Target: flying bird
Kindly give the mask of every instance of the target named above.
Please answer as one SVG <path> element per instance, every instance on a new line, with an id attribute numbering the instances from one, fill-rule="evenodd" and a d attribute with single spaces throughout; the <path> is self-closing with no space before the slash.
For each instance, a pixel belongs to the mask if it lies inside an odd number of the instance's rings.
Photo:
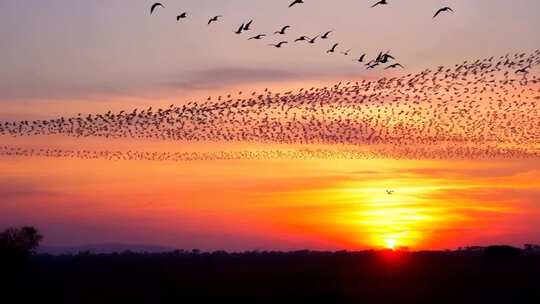
<path id="1" fill-rule="evenodd" d="M 379 5 L 386 5 L 388 4 L 387 0 L 381 0 L 379 1 L 370 7 L 373 8 Z"/>
<path id="2" fill-rule="evenodd" d="M 254 36 L 248 39 L 249 40 L 256 39 L 254 40 L 259 40 L 265 37 L 267 35 L 265 34 L 261 34 Z"/>
<path id="3" fill-rule="evenodd" d="M 306 36 L 302 36 L 298 38 L 294 41 L 296 42 L 303 41 L 308 41 L 310 38 Z"/>
<path id="4" fill-rule="evenodd" d="M 341 52 L 343 55 L 348 56 L 351 50 L 352 49 L 349 49 L 343 52 Z"/>
<path id="5" fill-rule="evenodd" d="M 276 44 L 269 44 L 269 46 L 273 46 L 277 48 L 281 48 L 283 45 L 289 43 L 286 41 L 282 41 Z"/>
<path id="6" fill-rule="evenodd" d="M 297 4 L 304 4 L 304 1 L 302 0 L 295 0 L 289 5 L 289 9 L 290 8 L 296 5 Z"/>
<path id="7" fill-rule="evenodd" d="M 352 60 L 355 61 L 362 63 L 364 61 L 366 54 L 361 55 L 358 59 Z"/>
<path id="8" fill-rule="evenodd" d="M 218 16 L 215 16 L 208 21 L 208 25 L 209 25 L 213 22 L 217 22 L 219 18 L 224 17 L 220 15 L 216 15 Z"/>
<path id="9" fill-rule="evenodd" d="M 388 59 L 395 59 L 395 58 L 387 53 L 383 54 L 382 55 L 377 61 L 381 63 L 386 63 L 390 60 Z"/>
<path id="10" fill-rule="evenodd" d="M 183 13 L 177 16 L 176 20 L 179 21 L 181 19 L 187 18 L 187 12 L 183 12 Z"/>
<path id="11" fill-rule="evenodd" d="M 279 34 L 283 35 L 286 34 L 286 30 L 289 28 L 291 28 L 291 26 L 287 25 L 288 26 L 284 26 L 281 30 L 275 32 L 274 34 Z"/>
<path id="12" fill-rule="evenodd" d="M 452 8 L 448 7 L 445 7 L 440 9 L 434 14 L 433 18 L 436 18 L 440 13 L 445 12 L 454 12 Z"/>
<path id="13" fill-rule="evenodd" d="M 530 69 L 530 64 L 529 66 L 516 70 L 516 72 L 514 73 L 519 74 L 527 74 L 528 72 L 529 67 Z"/>
<path id="14" fill-rule="evenodd" d="M 153 13 L 157 7 L 161 7 L 164 8 L 166 7 L 162 4 L 158 2 L 156 3 L 155 3 L 151 6 L 150 13 L 150 14 L 154 14 Z"/>
<path id="15" fill-rule="evenodd" d="M 317 41 L 315 40 L 321 35 L 318 35 L 308 41 L 308 43 L 313 44 Z"/>
<path id="16" fill-rule="evenodd" d="M 365 65 L 367 65 L 367 67 L 366 69 L 373 69 L 379 65 L 379 62 L 375 61 L 376 62 L 371 62 Z"/>
<path id="17" fill-rule="evenodd" d="M 396 63 L 391 65 L 390 65 L 385 68 L 385 70 L 399 67 L 404 68 L 400 63 Z"/>
<path id="18" fill-rule="evenodd" d="M 328 39 L 330 33 L 334 32 L 333 31 L 329 31 L 325 33 L 321 36 L 321 39 Z"/>
<path id="19" fill-rule="evenodd" d="M 335 50 L 339 44 L 340 43 L 335 43 L 332 47 L 331 49 L 327 50 L 327 53 L 334 53 L 335 51 Z"/>
<path id="20" fill-rule="evenodd" d="M 251 20 L 247 23 L 246 23 L 243 29 L 243 30 L 247 31 L 251 30 L 250 26 L 252 25 L 253 21 L 254 20 Z"/>
<path id="21" fill-rule="evenodd" d="M 386 190 L 386 193 L 389 195 L 393 194 L 395 191 L 393 190 Z"/>
<path id="22" fill-rule="evenodd" d="M 239 29 L 233 32 L 236 34 L 241 34 L 244 28 L 245 24 L 243 24 L 238 28 Z"/>

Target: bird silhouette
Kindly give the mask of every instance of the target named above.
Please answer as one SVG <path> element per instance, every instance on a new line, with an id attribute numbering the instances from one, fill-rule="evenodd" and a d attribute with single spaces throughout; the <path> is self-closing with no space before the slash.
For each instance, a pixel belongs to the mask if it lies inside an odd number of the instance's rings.
<path id="1" fill-rule="evenodd" d="M 219 18 L 224 17 L 220 15 L 218 15 L 213 17 L 208 21 L 208 25 L 209 25 L 214 22 L 217 22 Z"/>
<path id="2" fill-rule="evenodd" d="M 440 8 L 434 15 L 433 18 L 435 18 L 440 14 L 443 12 L 454 12 L 452 8 L 448 7 L 442 7 L 444 8 Z"/>
<path id="3" fill-rule="evenodd" d="M 259 40 L 265 37 L 267 35 L 265 34 L 261 34 L 254 36 L 248 39 L 249 40 L 256 39 L 254 40 Z"/>
<path id="4" fill-rule="evenodd" d="M 306 36 L 302 36 L 298 38 L 294 41 L 297 42 L 302 41 L 306 41 L 310 40 L 310 38 Z"/>
<path id="5" fill-rule="evenodd" d="M 304 1 L 302 0 L 295 0 L 289 5 L 289 9 L 290 8 L 298 4 L 304 4 Z"/>
<path id="6" fill-rule="evenodd" d="M 385 52 L 387 53 L 380 52 L 377 57 L 374 61 L 378 63 L 386 63 L 391 59 L 395 59 L 391 54 L 390 56 L 389 51 Z"/>
<path id="7" fill-rule="evenodd" d="M 283 35 L 286 34 L 286 30 L 292 27 L 288 25 L 286 26 L 285 26 L 280 30 L 273 33 L 275 34 L 279 34 Z"/>
<path id="8" fill-rule="evenodd" d="M 251 20 L 247 23 L 246 23 L 243 29 L 244 31 L 248 31 L 251 30 L 251 26 L 253 22 L 253 20 Z"/>
<path id="9" fill-rule="evenodd" d="M 330 34 L 331 33 L 334 31 L 327 31 L 327 32 L 323 34 L 320 38 L 323 39 L 328 39 Z"/>
<path id="10" fill-rule="evenodd" d="M 236 34 L 241 34 L 244 29 L 245 24 L 243 24 L 238 28 L 239 29 L 233 32 Z"/>
<path id="11" fill-rule="evenodd" d="M 151 6 L 150 13 L 151 14 L 153 14 L 156 9 L 156 8 L 160 7 L 165 8 L 165 6 L 161 3 L 157 2 L 155 3 Z"/>
<path id="12" fill-rule="evenodd" d="M 354 59 L 353 61 L 356 61 L 362 63 L 364 60 L 366 56 L 366 54 L 361 55 L 358 59 Z"/>
<path id="13" fill-rule="evenodd" d="M 344 54 L 342 55 L 348 56 L 350 53 L 351 49 L 349 49 L 340 53 Z"/>
<path id="14" fill-rule="evenodd" d="M 334 53 L 336 49 L 339 44 L 340 43 L 335 43 L 332 47 L 331 49 L 327 50 L 327 53 Z"/>
<path id="15" fill-rule="evenodd" d="M 185 12 L 181 13 L 181 14 L 177 16 L 176 20 L 179 21 L 181 19 L 187 18 L 187 12 Z"/>
<path id="16" fill-rule="evenodd" d="M 516 72 L 514 73 L 519 74 L 526 74 L 528 73 L 528 69 L 530 69 L 530 64 L 529 66 L 521 68 L 521 69 L 516 70 Z"/>
<path id="17" fill-rule="evenodd" d="M 276 44 L 269 44 L 269 46 L 273 46 L 277 48 L 281 48 L 283 45 L 289 43 L 286 41 L 282 41 Z"/>
<path id="18" fill-rule="evenodd" d="M 391 195 L 396 191 L 392 190 L 386 190 L 386 193 L 389 195 Z"/>
<path id="19" fill-rule="evenodd" d="M 385 70 L 399 67 L 404 68 L 400 63 L 396 63 L 391 65 L 390 65 L 385 68 Z"/>
<path id="20" fill-rule="evenodd" d="M 370 7 L 373 8 L 379 5 L 386 5 L 388 4 L 387 0 L 381 0 L 379 1 Z"/>
<path id="21" fill-rule="evenodd" d="M 320 35 L 318 35 L 308 41 L 308 43 L 313 44 L 315 43 L 317 38 L 319 38 Z"/>
<path id="22" fill-rule="evenodd" d="M 379 66 L 379 62 L 375 61 L 376 62 L 371 62 L 367 64 L 367 68 L 365 69 L 373 69 L 378 66 Z"/>

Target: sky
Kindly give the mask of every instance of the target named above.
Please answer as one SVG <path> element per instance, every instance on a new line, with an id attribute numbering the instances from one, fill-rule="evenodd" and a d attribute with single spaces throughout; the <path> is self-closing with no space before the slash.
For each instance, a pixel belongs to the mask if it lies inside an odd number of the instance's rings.
<path id="1" fill-rule="evenodd" d="M 396 0 L 386 7 L 370 8 L 373 0 L 307 0 L 304 5 L 288 9 L 289 0 L 206 0 L 160 1 L 167 7 L 150 16 L 150 0 L 25 0 L 0 0 L 0 121 L 34 119 L 176 104 L 243 90 L 263 90 L 282 91 L 358 79 L 376 79 L 474 59 L 520 52 L 532 52 L 540 47 L 539 0 L 465 0 Z M 59 246 L 105 243 L 134 243 L 209 250 L 296 249 L 357 249 L 386 247 L 391 243 L 416 249 L 439 249 L 478 244 L 540 242 L 540 164 L 534 160 L 333 160 L 249 160 L 172 163 L 6 157 L 0 157 L 0 228 L 30 223 L 44 232 L 46 245 Z M 208 149 L 207 145 L 159 142 L 80 140 L 59 137 L 15 138 L 0 136 L 1 144 L 43 147 L 74 146 L 144 148 L 145 144 L 159 150 Z M 269 33 L 291 24 L 289 39 L 333 30 L 331 41 L 311 46 L 295 44 L 278 50 L 266 44 L 282 40 L 273 36 L 264 41 L 247 41 L 247 36 L 233 34 L 241 23 L 254 19 L 252 34 Z M 371 57 L 388 49 L 407 70 L 403 71 L 367 71 L 351 59 L 365 53 Z M 324 53 L 335 42 L 340 42 L 340 50 L 352 49 L 350 58 Z M 435 10 L 448 4 L 456 12 L 432 19 Z M 176 23 L 176 14 L 187 10 L 189 19 Z M 236 144 L 221 143 L 211 149 L 238 148 Z M 206 25 L 213 15 L 225 16 L 216 24 Z M 385 193 L 389 187 L 397 191 L 393 196 Z"/>

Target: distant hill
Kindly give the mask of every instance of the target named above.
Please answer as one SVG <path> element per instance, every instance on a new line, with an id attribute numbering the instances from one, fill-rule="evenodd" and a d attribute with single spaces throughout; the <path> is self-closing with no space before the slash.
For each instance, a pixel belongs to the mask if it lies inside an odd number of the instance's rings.
<path id="1" fill-rule="evenodd" d="M 174 251 L 176 248 L 162 246 L 138 244 L 120 244 L 111 243 L 107 244 L 92 244 L 77 246 L 43 246 L 39 248 L 38 253 L 45 254 L 51 254 L 55 255 L 66 254 L 76 254 L 80 252 L 89 252 L 97 254 L 102 254 L 119 253 L 127 251 L 135 252 L 140 253 L 154 253 L 167 252 Z"/>

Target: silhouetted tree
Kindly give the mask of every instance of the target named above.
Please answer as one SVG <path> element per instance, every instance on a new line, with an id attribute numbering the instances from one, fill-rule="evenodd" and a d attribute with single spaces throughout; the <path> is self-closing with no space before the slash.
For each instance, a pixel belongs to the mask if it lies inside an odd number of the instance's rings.
<path id="1" fill-rule="evenodd" d="M 532 244 L 525 244 L 524 247 L 525 252 L 530 253 L 540 253 L 540 245 Z"/>
<path id="2" fill-rule="evenodd" d="M 31 254 L 34 254 L 40 243 L 43 237 L 36 228 L 27 226 L 20 228 L 9 228 L 0 233 L 0 265 L 4 264 L 5 269 L 15 269 L 21 265 Z"/>
<path id="3" fill-rule="evenodd" d="M 498 245 L 496 246 L 489 246 L 484 249 L 483 256 L 487 258 L 494 259 L 506 259 L 515 257 L 520 255 L 521 253 L 521 249 L 515 247 L 504 245 Z"/>

